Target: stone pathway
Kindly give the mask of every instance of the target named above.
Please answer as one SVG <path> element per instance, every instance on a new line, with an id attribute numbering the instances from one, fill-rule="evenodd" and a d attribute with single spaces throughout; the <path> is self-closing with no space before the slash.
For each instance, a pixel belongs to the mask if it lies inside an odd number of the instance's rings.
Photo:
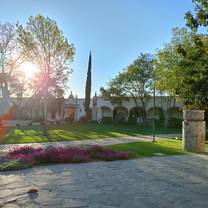
<path id="1" fill-rule="evenodd" d="M 20 171 L 0 172 L 0 207 L 5 208 L 17 208 L 21 207 L 30 208 L 43 208 L 47 207 L 54 208 L 132 208 L 204 208 L 208 206 L 208 156 L 204 155 L 185 155 L 181 156 L 174 156 L 156 157 L 124 161 L 104 162 L 99 162 L 80 164 L 70 164 L 42 166 Z"/>
<path id="2" fill-rule="evenodd" d="M 26 145 L 36 147 L 46 147 L 51 146 L 55 147 L 62 146 L 60 147 L 69 146 L 73 146 L 92 145 L 98 145 L 102 146 L 115 144 L 128 143 L 142 141 L 152 141 L 152 136 L 148 135 L 138 135 L 137 137 L 127 136 L 129 137 L 110 138 L 101 139 L 89 140 L 82 140 L 70 141 L 52 142 L 38 143 L 18 144 L 0 144 L 0 151 L 4 152 L 7 151 L 12 148 L 19 146 L 24 146 Z M 172 138 L 179 137 L 182 135 L 178 134 L 162 134 L 156 136 L 156 139 L 165 138 Z"/>

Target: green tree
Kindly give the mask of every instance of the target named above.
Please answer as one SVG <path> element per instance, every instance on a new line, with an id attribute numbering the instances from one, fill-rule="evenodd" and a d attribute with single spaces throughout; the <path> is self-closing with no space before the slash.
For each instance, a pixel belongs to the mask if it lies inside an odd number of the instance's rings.
<path id="1" fill-rule="evenodd" d="M 164 46 L 164 48 L 157 51 L 154 58 L 154 62 L 156 69 L 156 89 L 167 94 L 171 96 L 178 96 L 179 94 L 179 90 L 181 86 L 182 79 L 184 75 L 184 70 L 182 66 L 181 68 L 181 62 L 183 58 L 179 52 L 180 51 L 182 50 L 182 45 L 188 49 L 188 48 L 192 43 L 192 38 L 194 34 L 193 33 L 189 33 L 186 28 L 178 29 L 180 28 L 174 28 L 172 31 L 172 37 L 170 42 Z"/>
<path id="2" fill-rule="evenodd" d="M 194 12 L 189 11 L 185 13 L 186 25 L 194 31 L 196 31 L 200 26 L 205 27 L 207 27 L 208 25 L 208 1 L 206 0 L 192 0 L 195 6 Z"/>
<path id="3" fill-rule="evenodd" d="M 84 105 L 86 114 L 86 118 L 89 119 L 90 117 L 90 107 L 91 91 L 91 76 L 92 62 L 91 53 L 90 51 L 88 65 L 87 77 L 85 89 L 85 101 Z"/>
<path id="4" fill-rule="evenodd" d="M 106 90 L 104 87 L 101 87 L 100 90 L 101 95 L 104 99 L 108 99 L 113 104 L 111 105 L 117 106 L 115 105 L 120 106 L 122 105 L 122 101 L 127 100 L 129 99 L 126 96 L 125 92 L 123 88 L 123 85 L 120 85 L 124 82 L 119 78 L 120 74 L 113 79 L 108 82 Z"/>
<path id="5" fill-rule="evenodd" d="M 68 77 L 72 70 L 68 67 L 73 60 L 73 58 L 75 51 L 73 44 L 70 44 L 64 36 L 62 32 L 58 27 L 57 23 L 49 18 L 39 15 L 37 16 L 31 16 L 28 21 L 26 27 L 21 26 L 23 25 L 18 25 L 18 40 L 20 44 L 22 52 L 28 61 L 31 62 L 37 66 L 38 72 L 34 78 L 32 88 L 34 92 L 38 91 L 44 101 L 44 115 L 45 133 L 47 136 L 47 107 L 48 97 L 50 93 L 57 97 L 62 97 L 64 90 L 67 86 Z"/>
<path id="6" fill-rule="evenodd" d="M 17 39 L 16 30 L 16 26 L 12 24 L 8 23 L 4 23 L 0 22 L 0 85 L 8 89 L 9 90 L 12 88 L 11 83 L 14 79 L 18 77 L 16 73 L 18 70 L 18 68 L 22 62 L 23 58 L 22 55 L 19 50 L 19 47 Z"/>
<path id="7" fill-rule="evenodd" d="M 207 60 L 208 40 L 207 36 L 190 32 L 190 33 L 185 29 L 175 29 L 173 33 L 173 37 L 170 43 L 166 45 L 163 49 L 158 51 L 155 61 L 156 69 L 157 82 L 156 83 L 157 89 L 166 93 L 173 96 L 180 97 L 185 104 L 190 108 L 202 108 L 208 104 L 208 95 L 205 93 L 208 92 L 207 82 L 208 74 L 208 64 Z"/>
<path id="8" fill-rule="evenodd" d="M 143 118 L 145 121 L 146 117 L 146 107 L 149 96 L 152 90 L 153 85 L 154 71 L 153 58 L 151 54 L 143 54 L 141 53 L 139 57 L 131 64 L 128 66 L 126 71 L 124 74 L 124 80 L 126 80 L 126 93 L 134 99 L 136 106 L 139 106 L 137 99 L 139 98 L 140 101 L 144 110 L 143 113 Z"/>
<path id="9" fill-rule="evenodd" d="M 103 96 L 108 96 L 112 101 L 112 97 L 117 102 L 121 104 L 123 99 L 125 99 L 131 97 L 133 98 L 136 106 L 139 106 L 138 99 L 138 97 L 141 102 L 142 106 L 144 110 L 143 114 L 143 118 L 145 121 L 146 117 L 146 105 L 148 98 L 149 95 L 152 88 L 153 80 L 153 76 L 154 68 L 152 55 L 148 54 L 143 54 L 141 53 L 138 57 L 133 63 L 128 66 L 113 79 L 109 82 L 106 89 L 102 88 L 101 89 L 101 94 L 103 94 Z"/>

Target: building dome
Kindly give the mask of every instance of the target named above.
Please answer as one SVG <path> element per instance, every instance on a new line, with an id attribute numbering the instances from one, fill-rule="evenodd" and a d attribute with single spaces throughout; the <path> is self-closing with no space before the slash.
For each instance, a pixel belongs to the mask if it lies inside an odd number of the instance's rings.
<path id="1" fill-rule="evenodd" d="M 75 104 L 75 99 L 72 93 L 72 90 L 71 93 L 68 98 L 68 103 L 71 104 Z"/>

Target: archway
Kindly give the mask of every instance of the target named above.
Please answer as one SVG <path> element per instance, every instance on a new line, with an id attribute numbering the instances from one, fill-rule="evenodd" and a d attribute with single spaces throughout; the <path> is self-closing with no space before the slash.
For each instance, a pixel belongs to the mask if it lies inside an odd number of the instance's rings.
<path id="1" fill-rule="evenodd" d="M 108 117 L 112 118 L 113 116 L 112 111 L 109 107 L 105 106 L 102 106 L 98 108 L 97 111 L 97 121 L 102 121 L 102 119 Z"/>
<path id="2" fill-rule="evenodd" d="M 118 106 L 120 107 L 115 107 L 113 111 L 113 119 L 120 122 L 121 121 L 125 121 L 123 122 L 127 121 L 128 115 L 128 109 L 122 106 Z"/>
<path id="3" fill-rule="evenodd" d="M 182 121 L 183 116 L 182 109 L 181 111 L 179 107 L 172 107 L 168 109 L 167 108 L 167 112 L 169 115 L 170 120 L 172 118 L 181 119 Z"/>
<path id="4" fill-rule="evenodd" d="M 155 109 L 155 119 L 158 120 L 164 120 L 164 116 L 162 108 L 156 106 Z M 153 107 L 152 107 L 148 109 L 147 112 L 147 118 L 149 119 L 153 119 Z"/>
<path id="5" fill-rule="evenodd" d="M 182 122 L 183 114 L 179 107 L 172 107 L 168 109 L 167 108 L 168 122 L 168 126 L 171 127 L 180 127 L 182 126 Z"/>
<path id="6" fill-rule="evenodd" d="M 136 120 L 137 121 L 142 122 L 144 120 L 145 114 L 146 114 L 145 109 L 140 106 L 136 106 L 132 108 L 131 108 L 129 112 L 129 117 L 131 118 L 135 118 Z"/>

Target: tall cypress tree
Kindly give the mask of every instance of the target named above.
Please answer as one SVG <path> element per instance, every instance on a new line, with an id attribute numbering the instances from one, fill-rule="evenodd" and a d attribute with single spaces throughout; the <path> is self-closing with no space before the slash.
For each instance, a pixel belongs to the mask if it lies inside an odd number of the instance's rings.
<path id="1" fill-rule="evenodd" d="M 89 119 L 90 115 L 90 106 L 91 90 L 91 71 L 92 65 L 91 52 L 90 50 L 88 65 L 87 77 L 85 91 L 85 110 L 87 119 Z"/>

